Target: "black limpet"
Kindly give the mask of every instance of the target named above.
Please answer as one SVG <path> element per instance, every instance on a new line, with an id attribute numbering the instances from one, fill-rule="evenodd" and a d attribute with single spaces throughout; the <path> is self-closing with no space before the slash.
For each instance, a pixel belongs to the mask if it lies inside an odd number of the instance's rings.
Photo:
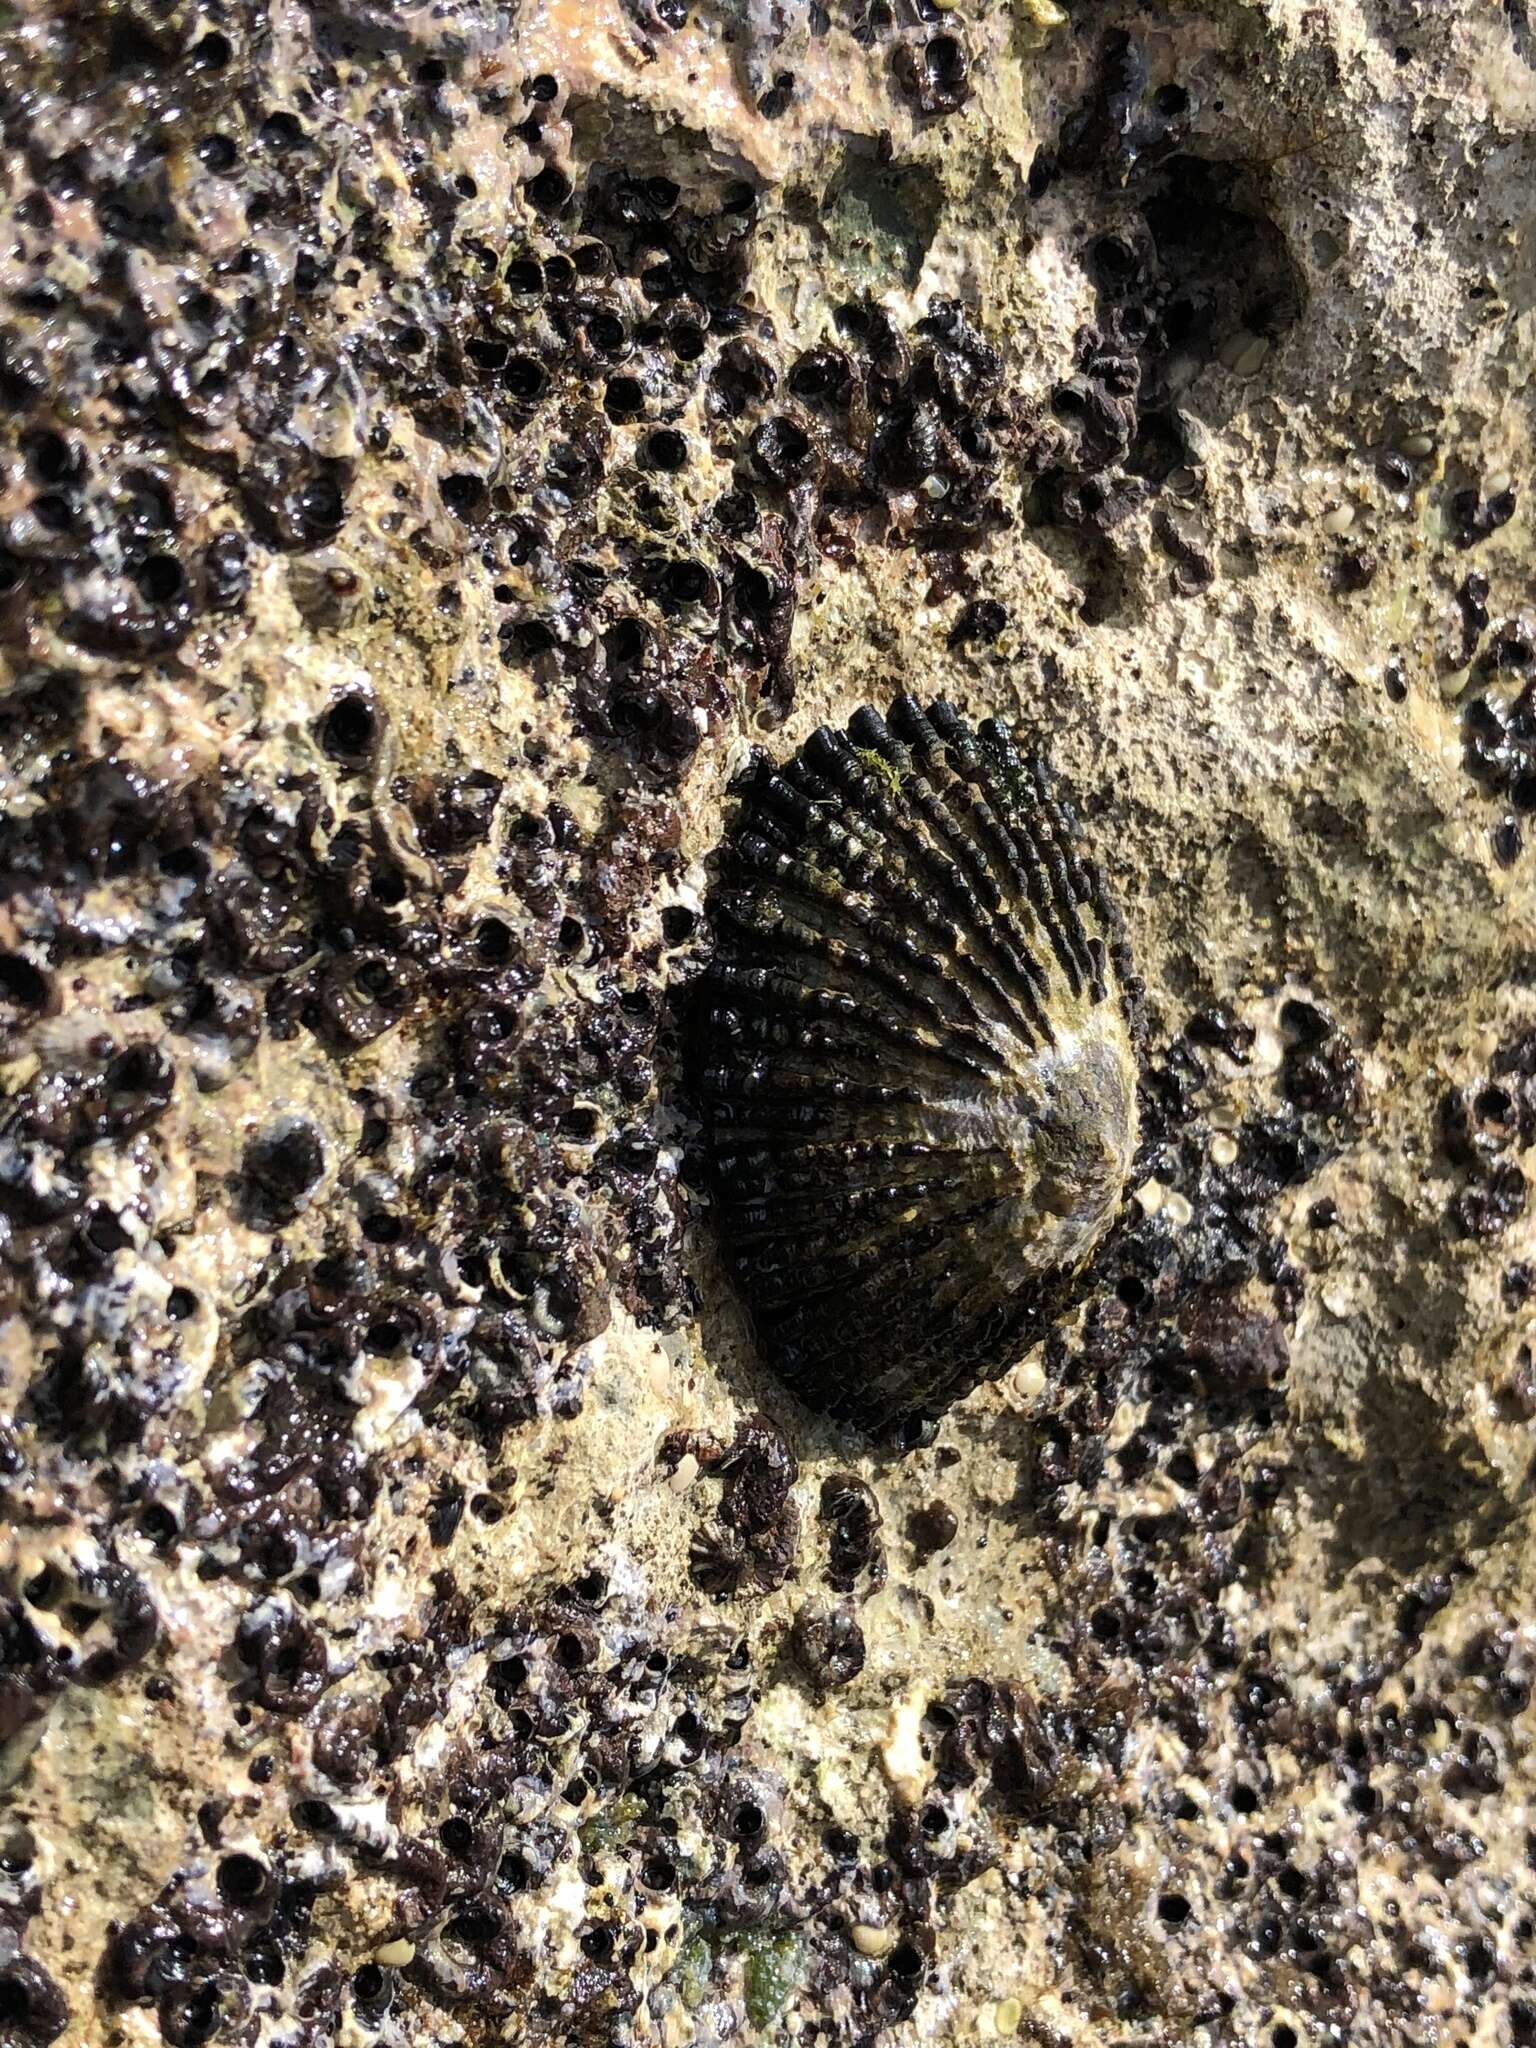
<path id="1" fill-rule="evenodd" d="M 712 1156 L 718 1229 L 765 1359 L 810 1406 L 880 1431 L 952 1400 L 1012 1365 L 1114 1217 L 1137 1145 L 1137 1086 L 1129 956 L 1119 921 L 1040 765 L 994 720 L 975 730 L 942 701 L 925 711 L 903 695 L 885 720 L 866 707 L 839 733 L 823 726 L 781 767 L 759 755 L 737 788 L 743 802 L 722 846 L 711 902 L 718 948 L 702 985 L 694 1076 Z"/>

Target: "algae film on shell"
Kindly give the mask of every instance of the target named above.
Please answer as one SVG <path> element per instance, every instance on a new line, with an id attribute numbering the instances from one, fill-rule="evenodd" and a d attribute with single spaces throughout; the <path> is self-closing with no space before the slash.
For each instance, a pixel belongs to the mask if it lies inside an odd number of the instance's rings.
<path id="1" fill-rule="evenodd" d="M 873 1431 L 932 1412 L 1011 1366 L 1107 1229 L 1119 1205 L 1137 1146 L 1136 985 L 1121 921 L 1041 761 L 996 720 L 972 727 L 948 704 L 898 697 L 887 716 L 861 708 L 842 733 L 822 726 L 781 766 L 758 754 L 737 787 L 742 803 L 721 848 L 711 904 L 718 943 L 701 988 L 695 1048 L 721 1242 L 765 1360 L 811 1406 Z"/>

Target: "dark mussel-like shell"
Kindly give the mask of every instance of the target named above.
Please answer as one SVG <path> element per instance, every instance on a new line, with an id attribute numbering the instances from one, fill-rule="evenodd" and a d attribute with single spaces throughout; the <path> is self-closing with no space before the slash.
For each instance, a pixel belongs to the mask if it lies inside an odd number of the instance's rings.
<path id="1" fill-rule="evenodd" d="M 995 720 L 974 729 L 943 701 L 924 709 L 904 695 L 885 717 L 862 708 L 842 734 L 823 726 L 782 766 L 759 754 L 736 788 L 743 801 L 720 851 L 711 902 L 717 950 L 700 986 L 694 1076 L 711 1150 L 719 1234 L 765 1359 L 807 1404 L 877 1433 L 932 1412 L 1015 1362 L 1115 1214 L 1138 1142 L 1134 988 L 1121 922 L 1043 770 Z"/>

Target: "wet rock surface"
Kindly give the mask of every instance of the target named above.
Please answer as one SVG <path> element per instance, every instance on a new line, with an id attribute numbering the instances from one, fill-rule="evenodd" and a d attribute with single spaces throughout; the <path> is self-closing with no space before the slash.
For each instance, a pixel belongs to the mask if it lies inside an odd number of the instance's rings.
<path id="1" fill-rule="evenodd" d="M 1536 793 L 1530 505 L 1536 46 L 1518 5 L 901 1 L 526 0 L 523 8 L 99 1 L 15 9 L 3 25 L 0 373 L 0 2036 L 105 2043 L 929 2041 L 1486 2048 L 1536 2039 L 1531 1472 L 1536 1066 L 1529 829 Z M 809 1413 L 762 1367 L 716 1248 L 681 1021 L 712 944 L 708 867 L 742 766 L 906 689 L 1018 725 L 1056 764 L 1131 933 L 1146 1009 L 1137 1185 L 1065 1311 L 1009 1372 L 885 1447 Z"/>

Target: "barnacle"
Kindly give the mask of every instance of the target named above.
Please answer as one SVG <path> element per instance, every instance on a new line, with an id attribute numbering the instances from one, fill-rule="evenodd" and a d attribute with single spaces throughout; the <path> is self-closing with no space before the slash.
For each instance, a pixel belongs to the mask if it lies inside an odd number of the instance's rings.
<path id="1" fill-rule="evenodd" d="M 1008 1367 L 1114 1217 L 1137 1144 L 1135 985 L 1120 921 L 1043 770 L 995 720 L 973 729 L 944 701 L 924 710 L 904 695 L 885 718 L 866 707 L 839 733 L 822 727 L 781 767 L 758 755 L 739 789 L 744 802 L 722 849 L 712 903 L 719 945 L 703 980 L 695 1052 L 724 1250 L 767 1360 L 809 1404 L 873 1430 L 935 1408 Z"/>

